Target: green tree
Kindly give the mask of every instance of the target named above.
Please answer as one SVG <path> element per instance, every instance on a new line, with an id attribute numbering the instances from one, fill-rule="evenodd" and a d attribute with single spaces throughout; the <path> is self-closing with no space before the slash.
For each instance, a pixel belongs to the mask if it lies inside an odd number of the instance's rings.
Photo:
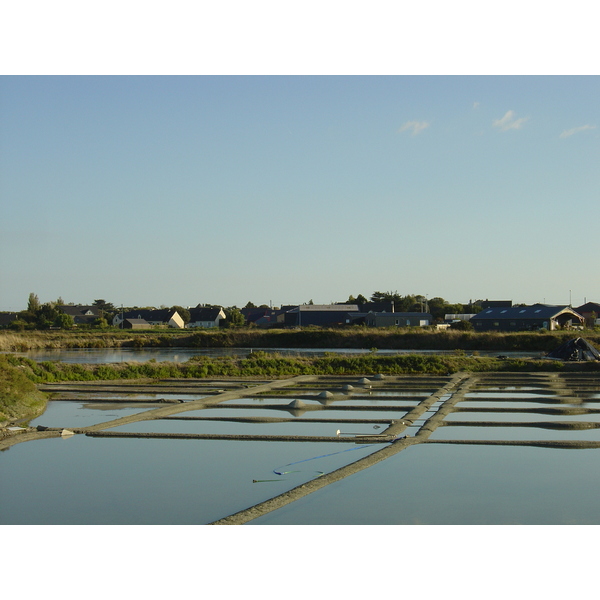
<path id="1" fill-rule="evenodd" d="M 225 328 L 229 328 L 242 327 L 245 323 L 245 317 L 237 307 L 233 307 L 224 309 L 226 316 Z"/>
<path id="2" fill-rule="evenodd" d="M 64 313 L 60 313 L 54 321 L 53 325 L 62 329 L 72 329 L 74 326 L 74 320 L 72 316 Z"/>
<path id="3" fill-rule="evenodd" d="M 104 329 L 108 327 L 108 321 L 103 317 L 99 317 L 92 322 L 92 327 L 102 329 Z"/>
<path id="4" fill-rule="evenodd" d="M 30 293 L 28 301 L 27 312 L 31 313 L 32 315 L 36 315 L 38 310 L 40 309 L 40 304 L 39 299 L 37 295 L 33 293 Z"/>
<path id="5" fill-rule="evenodd" d="M 352 295 L 350 295 L 346 303 L 349 304 L 364 304 L 368 302 L 367 298 L 361 294 L 359 294 L 356 298 Z"/>
<path id="6" fill-rule="evenodd" d="M 21 332 L 32 327 L 30 323 L 26 321 L 21 318 L 18 318 L 10 323 L 9 326 L 12 330 Z"/>
<path id="7" fill-rule="evenodd" d="M 417 297 L 413 295 L 402 296 L 396 291 L 381 292 L 377 291 L 372 294 L 371 299 L 372 302 L 393 302 L 395 312 L 418 312 L 420 309 L 420 304 L 417 300 Z"/>
<path id="8" fill-rule="evenodd" d="M 40 307 L 36 314 L 35 323 L 38 329 L 47 329 L 53 326 L 55 322 L 61 313 L 54 307 L 52 303 L 43 303 Z"/>
<path id="9" fill-rule="evenodd" d="M 116 307 L 110 302 L 108 302 L 104 299 L 95 299 L 92 305 L 98 308 L 100 318 L 104 318 L 108 321 L 112 321 L 112 319 L 117 312 Z"/>
<path id="10" fill-rule="evenodd" d="M 435 297 L 428 301 L 429 313 L 433 316 L 435 320 L 443 320 L 445 315 L 450 312 L 445 308 L 449 305 L 443 298 L 439 297 Z"/>
<path id="11" fill-rule="evenodd" d="M 462 331 L 472 331 L 475 329 L 474 328 L 473 324 L 468 321 L 460 320 L 450 325 L 450 328 Z"/>

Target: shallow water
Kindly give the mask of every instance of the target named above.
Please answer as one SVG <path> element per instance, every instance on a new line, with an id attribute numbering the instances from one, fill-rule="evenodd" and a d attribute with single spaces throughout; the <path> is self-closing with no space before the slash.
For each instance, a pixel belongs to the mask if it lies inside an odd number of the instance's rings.
<path id="1" fill-rule="evenodd" d="M 424 400 L 412 400 L 404 398 L 396 399 L 391 397 L 381 398 L 369 398 L 365 397 L 357 398 L 338 396 L 334 398 L 302 397 L 289 396 L 283 396 L 242 398 L 224 401 L 220 405 L 235 405 L 240 404 L 261 406 L 262 405 L 271 405 L 286 406 L 295 401 L 299 401 L 308 406 L 366 406 L 370 407 L 399 405 L 404 406 L 416 406 Z"/>
<path id="2" fill-rule="evenodd" d="M 508 399 L 513 399 L 517 400 L 524 399 L 538 399 L 543 402 L 545 398 L 551 398 L 556 397 L 554 393 L 544 391 L 544 392 L 535 393 L 531 392 L 501 392 L 489 391 L 485 391 L 465 393 L 465 398 L 470 399 L 485 398 L 493 400 Z"/>
<path id="3" fill-rule="evenodd" d="M 29 425 L 33 427 L 40 425 L 47 427 L 79 428 L 86 427 L 123 417 L 158 408 L 165 405 L 156 404 L 138 405 L 111 403 L 102 404 L 85 401 L 80 402 L 68 401 L 50 401 L 48 405 L 46 411 L 40 416 L 31 421 Z"/>
<path id="4" fill-rule="evenodd" d="M 292 442 L 252 442 L 191 440 L 94 438 L 79 435 L 66 439 L 46 439 L 16 445 L 0 454 L 0 524 L 206 524 L 260 502 L 318 476 L 318 472 L 334 470 L 375 450 L 378 446 Z M 273 469 L 298 471 L 284 476 L 275 475 Z M 276 480 L 253 484 L 253 480 Z"/>
<path id="5" fill-rule="evenodd" d="M 600 524 L 600 472 L 597 467 L 600 460 L 600 450 L 579 450 L 427 444 L 411 447 L 386 460 L 317 491 L 269 514 L 251 521 L 249 525 L 268 525 L 431 524 L 443 525 L 544 524 Z"/>
<path id="6" fill-rule="evenodd" d="M 442 425 L 429 434 L 429 443 L 412 446 L 379 463 L 252 522 L 256 524 L 403 524 L 600 523 L 600 511 L 593 499 L 600 490 L 599 449 L 584 450 L 435 443 L 445 441 L 536 441 L 567 440 L 600 441 L 600 429 L 560 430 L 530 426 L 526 423 L 600 422 L 600 415 L 548 415 L 518 412 L 484 413 L 479 408 L 555 408 L 587 405 L 571 397 L 566 404 L 557 404 L 552 396 L 523 395 L 526 386 L 518 386 L 513 395 L 502 394 L 487 400 L 471 398 L 456 404 L 474 411 L 449 413 L 444 423 L 463 421 L 474 425 Z M 265 500 L 386 446 L 382 443 L 249 441 L 87 437 L 79 435 L 65 439 L 47 439 L 17 444 L 0 453 L 0 523 L 115 524 L 181 524 L 208 523 Z M 293 436 L 327 436 L 383 433 L 388 423 L 360 422 L 369 419 L 401 421 L 408 409 L 376 410 L 380 405 L 417 405 L 400 394 L 338 400 L 302 399 L 310 410 L 291 409 L 288 405 L 297 393 L 269 398 L 240 398 L 221 405 L 178 413 L 179 417 L 278 417 L 290 420 L 282 423 L 247 423 L 207 420 L 159 419 L 110 428 L 113 432 Z M 46 412 L 31 423 L 54 427 L 83 427 L 167 406 L 163 404 L 101 403 L 90 393 L 90 401 L 51 401 Z M 450 396 L 446 394 L 400 434 L 413 436 Z M 476 425 L 475 421 L 502 423 L 515 421 L 526 425 L 521 427 Z M 137 399 L 155 398 L 156 394 L 140 394 Z M 282 477 L 273 471 L 294 471 Z M 187 394 L 168 394 L 190 400 Z M 109 394 L 126 400 L 129 395 Z"/>
<path id="7" fill-rule="evenodd" d="M 585 406 L 580 402 L 538 402 L 516 401 L 505 400 L 501 402 L 487 401 L 463 401 L 455 403 L 457 408 L 468 408 L 471 410 L 475 410 L 483 408 L 488 409 L 498 409 L 507 410 L 512 408 L 533 409 L 531 410 L 548 408 L 560 410 L 562 408 L 584 408 Z"/>
<path id="8" fill-rule="evenodd" d="M 579 421 L 600 422 L 600 414 L 568 415 L 551 415 L 539 413 L 503 412 L 494 413 L 468 412 L 455 413 L 450 414 L 445 417 L 444 421 L 477 421 L 500 422 L 521 422 L 544 421 Z"/>
<path id="9" fill-rule="evenodd" d="M 231 417 L 237 416 L 244 417 L 254 416 L 287 418 L 300 417 L 304 419 L 329 419 L 333 422 L 340 418 L 356 420 L 367 419 L 382 419 L 396 420 L 403 417 L 407 411 L 362 411 L 358 410 L 346 411 L 341 411 L 329 410 L 326 408 L 316 411 L 306 411 L 282 408 L 273 410 L 269 409 L 251 408 L 252 409 L 235 408 L 227 409 L 216 407 L 209 407 L 200 411 L 191 411 L 179 414 L 183 416 L 208 416 Z"/>
<path id="10" fill-rule="evenodd" d="M 112 428 L 109 431 L 116 431 L 142 433 L 178 433 L 201 434 L 248 435 L 299 436 L 327 436 L 336 437 L 336 431 L 340 429 L 342 437 L 350 436 L 350 434 L 375 434 L 380 433 L 388 426 L 380 424 L 376 425 L 358 422 L 350 424 L 342 423 L 332 420 L 327 423 L 313 422 L 309 423 L 299 422 L 288 422 L 276 423 L 217 421 L 204 420 L 188 421 L 165 419 L 128 424 Z M 337 442 L 331 447 L 333 452 L 337 446 Z"/>
<path id="11" fill-rule="evenodd" d="M 546 440 L 600 441 L 600 429 L 575 429 L 571 430 L 553 429 L 548 429 L 540 427 L 506 427 L 494 426 L 490 427 L 480 426 L 446 426 L 437 428 L 430 436 L 429 440 L 501 440 L 518 441 L 529 440 L 533 441 Z"/>

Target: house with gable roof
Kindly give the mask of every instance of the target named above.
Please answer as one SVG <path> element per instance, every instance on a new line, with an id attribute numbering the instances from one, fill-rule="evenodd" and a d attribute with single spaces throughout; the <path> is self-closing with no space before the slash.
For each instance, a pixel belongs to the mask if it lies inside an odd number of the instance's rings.
<path id="1" fill-rule="evenodd" d="M 220 321 L 225 319 L 226 317 L 224 310 L 220 307 L 206 307 L 199 305 L 197 307 L 189 309 L 190 317 L 190 321 L 187 323 L 186 328 L 212 328 L 220 326 Z"/>
<path id="2" fill-rule="evenodd" d="M 56 307 L 59 311 L 72 317 L 75 325 L 90 324 L 100 317 L 100 311 L 97 306 L 75 305 L 57 305 Z"/>
<path id="3" fill-rule="evenodd" d="M 470 322 L 476 331 L 534 331 L 540 329 L 554 330 L 583 325 L 584 318 L 569 306 L 538 304 L 528 306 L 504 306 L 486 308 L 471 318 Z"/>
<path id="4" fill-rule="evenodd" d="M 595 325 L 600 325 L 600 304 L 593 302 L 588 302 L 576 308 L 574 310 L 584 318 L 587 326 L 593 327 Z"/>
<path id="5" fill-rule="evenodd" d="M 127 311 L 123 313 L 119 312 L 114 317 L 112 323 L 114 327 L 122 327 L 123 321 L 129 319 L 133 319 L 137 321 L 137 325 L 140 325 L 139 321 L 144 320 L 151 326 L 158 326 L 184 329 L 184 323 L 183 319 L 175 309 L 136 309 L 135 310 Z"/>

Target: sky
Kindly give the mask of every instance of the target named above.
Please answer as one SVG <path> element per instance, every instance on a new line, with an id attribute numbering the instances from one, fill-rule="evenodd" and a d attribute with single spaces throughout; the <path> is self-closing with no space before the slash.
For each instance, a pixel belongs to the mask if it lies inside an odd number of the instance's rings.
<path id="1" fill-rule="evenodd" d="M 379 73 L 360 68 L 354 75 L 346 64 L 320 75 L 319 69 L 243 68 L 219 67 L 182 75 L 144 66 L 121 73 L 113 61 L 106 69 L 50 68 L 26 62 L 22 68 L 4 68 L 0 87 L 0 310 L 23 310 L 32 291 L 44 302 L 58 299 L 84 305 L 101 298 L 120 306 L 220 305 L 321 303 L 344 302 L 349 296 L 384 291 L 440 297 L 452 303 L 481 299 L 577 305 L 600 300 L 600 283 L 592 257 L 600 214 L 600 78 L 595 74 L 536 74 L 486 74 L 480 69 L 430 69 Z"/>

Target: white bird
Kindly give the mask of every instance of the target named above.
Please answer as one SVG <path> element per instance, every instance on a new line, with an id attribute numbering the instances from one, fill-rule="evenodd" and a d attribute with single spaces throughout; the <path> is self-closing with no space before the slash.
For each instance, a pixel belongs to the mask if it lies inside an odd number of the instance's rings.
<path id="1" fill-rule="evenodd" d="M 337 436 L 339 437 L 341 433 L 342 432 L 338 429 L 336 433 Z"/>

